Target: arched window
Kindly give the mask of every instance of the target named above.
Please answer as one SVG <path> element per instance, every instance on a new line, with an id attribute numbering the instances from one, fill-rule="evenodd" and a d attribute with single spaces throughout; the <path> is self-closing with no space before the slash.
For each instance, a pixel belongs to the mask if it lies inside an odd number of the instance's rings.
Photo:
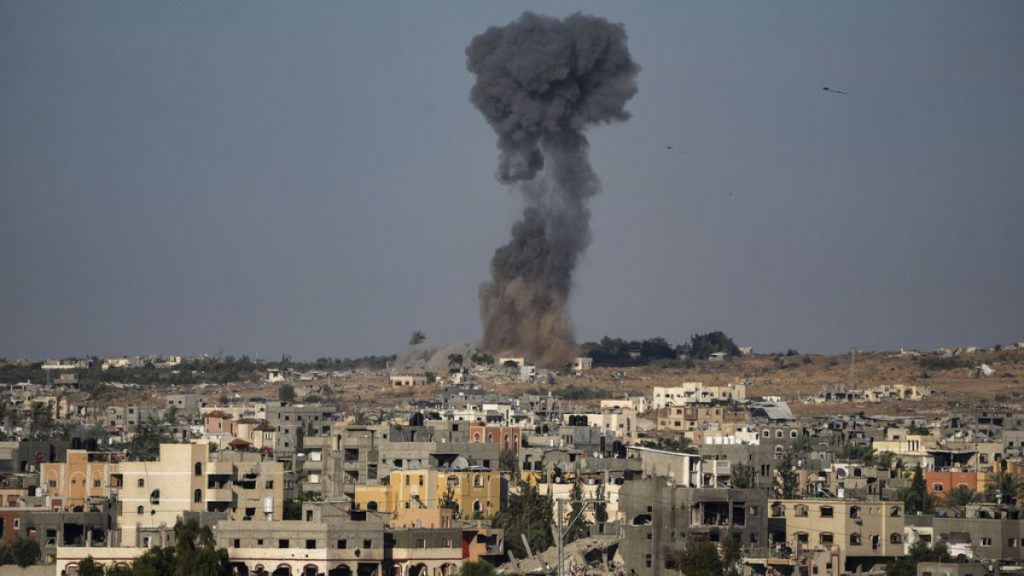
<path id="1" fill-rule="evenodd" d="M 474 486 L 477 487 L 481 487 L 483 486 L 483 482 L 482 478 L 480 474 L 476 474 L 474 477 Z"/>
<path id="2" fill-rule="evenodd" d="M 479 443 L 481 438 L 481 436 L 479 432 L 475 432 L 473 435 L 473 442 L 475 443 Z"/>
<path id="3" fill-rule="evenodd" d="M 782 504 L 777 502 L 772 504 L 770 512 L 772 517 L 785 517 L 785 506 Z"/>
<path id="4" fill-rule="evenodd" d="M 849 510 L 849 514 L 850 518 L 859 518 L 860 516 L 860 507 L 858 506 L 851 506 Z"/>
<path id="5" fill-rule="evenodd" d="M 160 491 L 161 490 L 157 489 L 152 491 L 150 497 L 150 501 L 152 505 L 159 505 L 160 501 Z"/>
<path id="6" fill-rule="evenodd" d="M 797 430 L 791 430 L 790 432 L 790 436 L 792 439 L 796 439 L 798 437 L 798 433 Z"/>
<path id="7" fill-rule="evenodd" d="M 902 535 L 898 533 L 892 533 L 890 536 L 890 543 L 894 544 L 898 544 L 902 543 Z"/>
<path id="8" fill-rule="evenodd" d="M 138 506 L 137 509 L 137 514 L 141 515 L 144 514 L 144 507 L 142 506 Z"/>
<path id="9" fill-rule="evenodd" d="M 372 511 L 377 511 L 378 509 L 378 503 L 375 501 L 369 501 L 367 504 L 367 510 Z"/>
<path id="10" fill-rule="evenodd" d="M 145 486 L 145 481 L 143 478 L 139 478 L 137 482 L 137 486 L 140 488 L 146 487 Z"/>
<path id="11" fill-rule="evenodd" d="M 805 505 L 796 505 L 794 511 L 795 517 L 808 517 L 809 508 Z"/>
<path id="12" fill-rule="evenodd" d="M 475 512 L 479 512 L 482 510 L 480 501 L 479 500 L 475 500 L 473 504 L 473 511 Z"/>
<path id="13" fill-rule="evenodd" d="M 196 462 L 194 466 L 194 475 L 197 476 L 202 476 L 202 463 L 198 462 Z"/>
<path id="14" fill-rule="evenodd" d="M 202 493 L 201 489 L 197 489 L 194 491 L 194 495 L 193 499 L 195 503 L 201 503 L 202 501 Z"/>
<path id="15" fill-rule="evenodd" d="M 861 545 L 862 541 L 861 534 L 855 532 L 850 534 L 849 541 L 850 546 L 857 546 Z"/>
<path id="16" fill-rule="evenodd" d="M 834 517 L 834 508 L 831 506 L 820 506 L 819 510 L 820 512 L 820 517 L 825 518 L 830 518 Z"/>

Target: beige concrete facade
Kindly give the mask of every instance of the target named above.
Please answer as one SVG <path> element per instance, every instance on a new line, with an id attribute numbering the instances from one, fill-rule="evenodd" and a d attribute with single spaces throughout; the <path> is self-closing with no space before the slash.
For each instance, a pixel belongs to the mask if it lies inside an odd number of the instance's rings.
<path id="1" fill-rule="evenodd" d="M 771 500 L 769 506 L 770 517 L 784 518 L 786 523 L 786 544 L 795 550 L 809 551 L 818 550 L 831 552 L 831 556 L 838 556 L 841 566 L 851 557 L 893 557 L 904 555 L 904 503 L 896 501 L 868 501 L 829 499 L 804 499 L 800 500 Z"/>

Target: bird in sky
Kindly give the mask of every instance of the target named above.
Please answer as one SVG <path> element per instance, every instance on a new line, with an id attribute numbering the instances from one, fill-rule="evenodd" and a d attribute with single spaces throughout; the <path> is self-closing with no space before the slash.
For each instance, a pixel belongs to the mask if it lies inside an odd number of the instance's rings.
<path id="1" fill-rule="evenodd" d="M 844 91 L 836 90 L 826 86 L 827 87 L 823 87 L 823 91 L 844 95 L 848 95 L 848 93 Z"/>

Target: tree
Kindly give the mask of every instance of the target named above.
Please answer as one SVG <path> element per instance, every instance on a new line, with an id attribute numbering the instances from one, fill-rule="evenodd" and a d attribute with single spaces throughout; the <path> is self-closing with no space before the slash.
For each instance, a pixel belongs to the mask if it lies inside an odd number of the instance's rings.
<path id="1" fill-rule="evenodd" d="M 903 498 L 907 513 L 919 514 L 923 513 L 928 514 L 934 511 L 934 502 L 932 497 L 927 491 L 922 468 L 920 464 L 917 464 L 914 470 L 910 486 L 904 491 Z"/>
<path id="2" fill-rule="evenodd" d="M 756 488 L 756 471 L 753 465 L 742 463 L 737 463 L 732 465 L 731 475 L 733 486 L 740 489 Z"/>
<path id="3" fill-rule="evenodd" d="M 448 355 L 448 361 L 449 371 L 453 373 L 460 371 L 464 362 L 464 358 L 462 354 L 457 354 L 453 353 Z"/>
<path id="4" fill-rule="evenodd" d="M 173 576 L 224 576 L 232 574 L 226 549 L 217 549 L 212 531 L 209 526 L 201 526 L 194 518 L 184 522 L 179 519 L 175 526 L 174 568 Z"/>
<path id="5" fill-rule="evenodd" d="M 499 454 L 499 472 L 510 474 L 510 478 L 513 483 L 517 483 L 520 478 L 518 456 L 514 450 L 508 449 L 502 449 Z"/>
<path id="6" fill-rule="evenodd" d="M 740 356 L 740 351 L 738 347 L 727 335 L 720 331 L 715 331 L 703 334 L 696 334 L 692 336 L 687 350 L 691 357 L 701 359 L 707 359 L 712 353 L 725 353 L 731 356 Z"/>
<path id="7" fill-rule="evenodd" d="M 981 495 L 967 486 L 960 485 L 954 488 L 947 493 L 944 502 L 946 506 L 962 508 L 969 504 L 978 501 Z"/>
<path id="8" fill-rule="evenodd" d="M 722 573 L 726 576 L 740 576 L 742 573 L 743 560 L 742 543 L 738 536 L 733 535 L 725 538 L 722 543 L 720 552 L 724 569 Z"/>
<path id="9" fill-rule="evenodd" d="M 23 539 L 19 536 L 14 542 L 0 547 L 0 564 L 16 564 L 23 568 L 34 564 L 38 562 L 41 556 L 41 549 L 39 543 L 34 540 Z"/>
<path id="10" fill-rule="evenodd" d="M 1024 477 L 1004 470 L 1000 470 L 986 481 L 986 492 L 991 500 L 999 504 L 1014 504 L 1024 491 Z"/>
<path id="11" fill-rule="evenodd" d="M 448 486 L 439 503 L 439 507 L 448 509 L 452 511 L 454 519 L 460 519 L 460 507 L 458 502 L 455 497 L 454 486 Z"/>
<path id="12" fill-rule="evenodd" d="M 152 547 L 143 554 L 134 560 L 132 564 L 132 572 L 133 576 L 162 576 L 174 573 L 175 551 L 174 547 Z"/>
<path id="13" fill-rule="evenodd" d="M 426 340 L 426 336 L 422 331 L 416 330 L 410 335 L 409 345 L 412 346 L 418 345 Z"/>
<path id="14" fill-rule="evenodd" d="M 792 451 L 788 450 L 783 454 L 778 466 L 776 466 L 774 488 L 775 496 L 779 498 L 790 499 L 796 498 L 798 493 L 799 483 L 794 458 Z"/>
<path id="15" fill-rule="evenodd" d="M 604 482 L 601 482 L 598 486 L 594 496 L 597 501 L 594 505 L 595 507 L 594 515 L 596 524 L 603 524 L 607 522 L 609 517 L 608 512 L 608 506 L 606 501 L 606 486 Z"/>
<path id="16" fill-rule="evenodd" d="M 687 539 L 684 548 L 677 553 L 676 559 L 679 569 L 687 576 L 722 576 L 725 568 L 724 564 L 716 546 L 705 538 L 697 537 Z"/>
<path id="17" fill-rule="evenodd" d="M 95 561 L 91 556 L 88 556 L 79 563 L 78 572 L 77 571 L 78 576 L 104 576 L 104 570 L 103 566 Z"/>
<path id="18" fill-rule="evenodd" d="M 812 447 L 810 436 L 806 434 L 801 434 L 798 438 L 791 443 L 790 448 L 795 454 L 805 454 L 811 451 Z"/>
<path id="19" fill-rule="evenodd" d="M 897 557 L 885 566 L 885 576 L 915 576 L 917 572 L 917 565 L 922 562 L 951 562 L 952 559 L 945 544 L 941 541 L 930 547 L 923 539 L 918 539 L 910 548 L 909 554 Z"/>
<path id="20" fill-rule="evenodd" d="M 284 383 L 279 388 L 279 397 L 280 401 L 290 403 L 295 401 L 296 395 L 295 390 L 293 385 L 289 383 Z"/>
<path id="21" fill-rule="evenodd" d="M 583 514 L 584 506 L 583 499 L 584 497 L 581 478 L 577 475 L 570 493 L 570 509 L 568 517 L 564 522 L 568 522 L 577 519 L 572 524 L 567 526 L 565 540 L 566 543 L 574 541 L 589 534 L 589 529 L 590 523 L 585 519 Z"/>
<path id="22" fill-rule="evenodd" d="M 458 576 L 493 576 L 495 572 L 494 566 L 483 560 L 478 561 L 468 561 L 463 563 L 459 571 Z"/>
<path id="23" fill-rule="evenodd" d="M 494 364 L 495 360 L 491 355 L 484 353 L 477 352 L 472 355 L 470 359 L 474 364 L 485 365 L 490 365 Z"/>
<path id="24" fill-rule="evenodd" d="M 534 487 L 527 483 L 521 483 L 518 494 L 510 494 L 508 507 L 495 518 L 495 526 L 504 530 L 505 546 L 521 559 L 527 556 L 526 550 L 521 541 L 524 534 L 530 544 L 531 549 L 538 552 L 546 550 L 554 543 L 551 528 L 553 519 L 551 502 Z"/>

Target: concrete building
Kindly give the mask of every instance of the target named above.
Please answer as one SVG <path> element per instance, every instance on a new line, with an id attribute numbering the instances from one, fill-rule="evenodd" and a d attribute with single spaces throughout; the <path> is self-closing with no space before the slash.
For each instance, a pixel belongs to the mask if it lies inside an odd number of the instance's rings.
<path id="1" fill-rule="evenodd" d="M 117 494 L 122 485 L 122 474 L 121 463 L 125 457 L 124 452 L 91 452 L 83 450 L 68 450 L 66 462 L 41 464 L 40 478 L 43 494 L 51 499 L 54 508 L 69 511 L 84 511 L 91 502 L 106 501 Z"/>
<path id="2" fill-rule="evenodd" d="M 856 570 L 858 566 L 865 571 L 884 559 L 904 555 L 904 503 L 899 501 L 832 499 L 803 499 L 798 500 L 772 500 L 770 504 L 770 514 L 773 519 L 783 519 L 785 523 L 784 542 L 790 549 L 805 551 L 826 551 L 838 561 L 837 569 Z"/>
<path id="3" fill-rule="evenodd" d="M 386 483 L 374 485 L 359 485 L 355 487 L 355 502 L 357 509 L 383 512 L 393 514 L 401 510 L 420 509 L 428 510 L 442 508 L 444 500 L 450 498 L 461 518 L 490 518 L 501 511 L 501 478 L 497 471 L 481 469 L 471 470 L 412 470 L 391 472 Z"/>
<path id="4" fill-rule="evenodd" d="M 746 385 L 741 383 L 722 386 L 707 386 L 700 382 L 685 382 L 679 386 L 671 387 L 663 387 L 657 386 L 653 388 L 653 396 L 652 409 L 660 409 L 672 406 L 718 402 L 737 401 L 746 399 Z"/>
<path id="5" fill-rule="evenodd" d="M 678 574 L 677 552 L 681 550 L 686 538 L 701 537 L 719 544 L 732 535 L 737 537 L 745 548 L 765 546 L 768 539 L 768 522 L 765 491 L 756 489 L 698 488 L 681 486 L 664 476 L 649 476 L 642 479 L 628 481 L 619 489 L 619 506 L 623 519 L 624 540 L 619 549 L 630 576 L 653 576 Z"/>
<path id="6" fill-rule="evenodd" d="M 216 453 L 217 459 L 213 458 L 208 444 L 161 444 L 159 460 L 152 462 L 122 462 L 123 485 L 118 496 L 121 506 L 118 516 L 122 544 L 147 547 L 157 542 L 155 535 L 167 530 L 186 513 L 215 512 L 226 518 L 280 520 L 283 512 L 283 467 L 281 463 L 261 460 L 258 454 Z"/>
<path id="7" fill-rule="evenodd" d="M 426 386 L 428 383 L 428 378 L 424 375 L 410 375 L 405 374 L 401 375 L 390 375 L 390 382 L 392 387 L 413 387 Z"/>

